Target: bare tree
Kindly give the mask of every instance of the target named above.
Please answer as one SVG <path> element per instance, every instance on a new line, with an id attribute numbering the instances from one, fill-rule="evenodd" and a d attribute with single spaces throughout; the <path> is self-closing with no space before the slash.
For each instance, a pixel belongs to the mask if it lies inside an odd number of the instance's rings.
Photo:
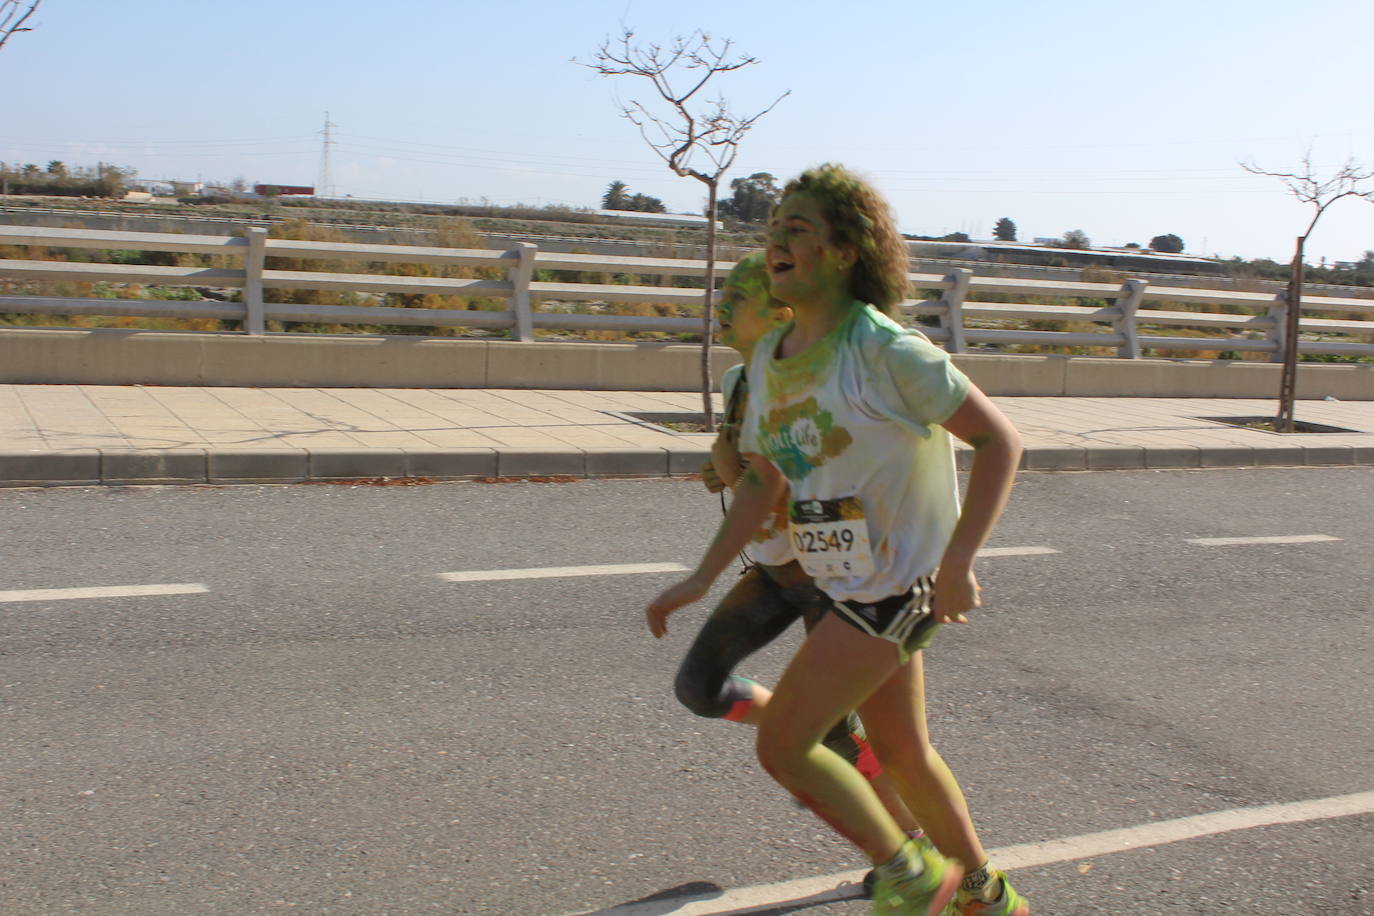
<path id="1" fill-rule="evenodd" d="M 0 49 L 15 33 L 32 31 L 32 27 L 24 27 L 24 23 L 34 12 L 42 0 L 30 0 L 26 9 L 22 0 L 0 0 Z"/>
<path id="2" fill-rule="evenodd" d="M 714 301 L 718 183 L 736 160 L 742 138 L 761 117 L 773 109 L 791 90 L 786 91 L 758 113 L 746 117 L 735 114 L 722 94 L 695 112 L 699 94 L 716 75 L 741 69 L 757 62 L 755 57 L 732 54 L 732 42 L 728 39 L 717 41 L 700 29 L 685 37 L 677 36 L 669 46 L 634 42 L 634 32 L 626 27 L 616 43 L 608 38 L 595 53 L 594 62 L 582 64 L 607 77 L 631 76 L 649 81 L 658 97 L 649 104 L 636 100 L 621 103 L 622 115 L 638 127 L 643 138 L 677 176 L 694 178 L 708 187 L 703 341 L 701 357 L 702 391 L 706 431 L 715 430 L 711 395 L 710 354 L 714 320 Z"/>
<path id="3" fill-rule="evenodd" d="M 1303 157 L 1300 171 L 1284 172 L 1266 170 L 1253 163 L 1242 162 L 1241 167 L 1251 173 L 1280 179 L 1291 194 L 1301 202 L 1314 208 L 1313 216 L 1303 233 L 1297 237 L 1286 297 L 1285 328 L 1283 336 L 1282 370 L 1278 414 L 1275 420 L 1275 429 L 1280 432 L 1295 432 L 1295 404 L 1299 327 L 1304 267 L 1305 244 L 1321 217 L 1332 204 L 1343 198 L 1354 197 L 1374 202 L 1374 188 L 1363 188 L 1364 183 L 1374 177 L 1374 168 L 1358 168 L 1353 158 L 1349 159 L 1329 178 L 1320 178 L 1313 167 L 1310 149 Z"/>

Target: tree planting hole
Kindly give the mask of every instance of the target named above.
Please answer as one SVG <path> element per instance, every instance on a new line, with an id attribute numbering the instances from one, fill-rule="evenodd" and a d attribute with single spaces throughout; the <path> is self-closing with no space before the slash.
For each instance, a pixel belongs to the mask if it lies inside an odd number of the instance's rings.
<path id="1" fill-rule="evenodd" d="M 1267 432 L 1285 434 L 1286 432 L 1277 429 L 1275 416 L 1243 416 L 1241 417 L 1204 417 L 1199 419 Z M 1327 425 L 1295 420 L 1293 433 L 1358 433 L 1363 431 Z"/>
<path id="2" fill-rule="evenodd" d="M 661 427 L 669 431 L 679 433 L 705 433 L 704 415 L 700 412 L 668 412 L 664 413 L 646 412 L 625 412 L 621 414 L 636 421 Z"/>

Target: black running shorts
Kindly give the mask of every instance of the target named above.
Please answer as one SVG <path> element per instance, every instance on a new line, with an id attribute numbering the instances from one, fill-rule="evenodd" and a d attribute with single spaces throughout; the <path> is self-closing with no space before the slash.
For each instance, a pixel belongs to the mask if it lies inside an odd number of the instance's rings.
<path id="1" fill-rule="evenodd" d="M 905 664 L 915 652 L 928 647 L 940 626 L 933 612 L 933 580 L 929 577 L 922 577 L 907 592 L 872 603 L 866 603 L 850 600 L 834 602 L 830 609 L 844 621 L 869 635 L 892 642 L 897 646 L 901 663 Z"/>

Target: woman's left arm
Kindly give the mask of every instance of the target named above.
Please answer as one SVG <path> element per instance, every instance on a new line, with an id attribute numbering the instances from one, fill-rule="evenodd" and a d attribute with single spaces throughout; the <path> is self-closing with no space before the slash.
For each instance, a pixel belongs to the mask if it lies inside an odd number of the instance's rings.
<path id="1" fill-rule="evenodd" d="M 696 570 L 689 576 L 660 593 L 647 607 L 646 616 L 650 631 L 656 637 L 665 636 L 667 619 L 674 611 L 703 597 L 718 577 L 761 527 L 786 491 L 787 480 L 775 467 L 759 454 L 745 453 L 746 464 L 734 488 L 735 496 L 717 533 Z"/>
<path id="2" fill-rule="evenodd" d="M 941 425 L 953 435 L 973 447 L 973 458 L 960 517 L 944 553 L 935 582 L 935 610 L 941 622 L 967 622 L 964 612 L 980 607 L 979 588 L 973 570 L 976 554 L 986 541 L 1007 503 L 1022 452 L 1021 435 L 995 404 L 979 388 L 971 387 L 960 407 Z"/>

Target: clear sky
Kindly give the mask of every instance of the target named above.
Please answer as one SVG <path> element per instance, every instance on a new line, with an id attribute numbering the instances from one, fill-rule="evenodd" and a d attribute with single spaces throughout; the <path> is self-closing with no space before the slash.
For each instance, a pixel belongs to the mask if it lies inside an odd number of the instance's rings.
<path id="1" fill-rule="evenodd" d="M 789 88 L 792 93 L 748 135 L 730 179 L 765 170 L 785 180 L 810 164 L 838 160 L 868 175 L 893 203 L 904 231 L 927 235 L 961 231 L 986 239 L 999 216 L 1013 218 L 1023 241 L 1082 228 L 1096 244 L 1148 243 L 1155 234 L 1176 233 L 1193 253 L 1287 260 L 1312 211 L 1288 197 L 1278 181 L 1244 174 L 1241 159 L 1272 169 L 1296 168 L 1307 149 L 1327 172 L 1350 157 L 1374 166 L 1372 0 L 1153 0 L 1149 3 L 887 0 L 664 3 L 659 0 L 399 0 L 390 4 L 359 0 L 179 0 L 45 0 L 25 32 L 0 49 L 0 161 L 92 165 L 101 160 L 135 168 L 141 177 L 313 185 L 319 181 L 325 112 L 335 126 L 331 168 L 336 193 L 375 198 L 596 206 L 608 182 L 618 179 L 682 212 L 701 212 L 704 186 L 672 175 L 619 113 L 615 97 L 644 98 L 645 84 L 601 77 L 577 64 L 626 24 L 643 40 L 664 42 L 698 28 L 731 40 L 760 63 L 717 79 L 737 111 L 752 113 Z M 1355 260 L 1374 245 L 1374 203 L 1345 199 L 1324 216 L 1308 245 L 1310 259 Z"/>

